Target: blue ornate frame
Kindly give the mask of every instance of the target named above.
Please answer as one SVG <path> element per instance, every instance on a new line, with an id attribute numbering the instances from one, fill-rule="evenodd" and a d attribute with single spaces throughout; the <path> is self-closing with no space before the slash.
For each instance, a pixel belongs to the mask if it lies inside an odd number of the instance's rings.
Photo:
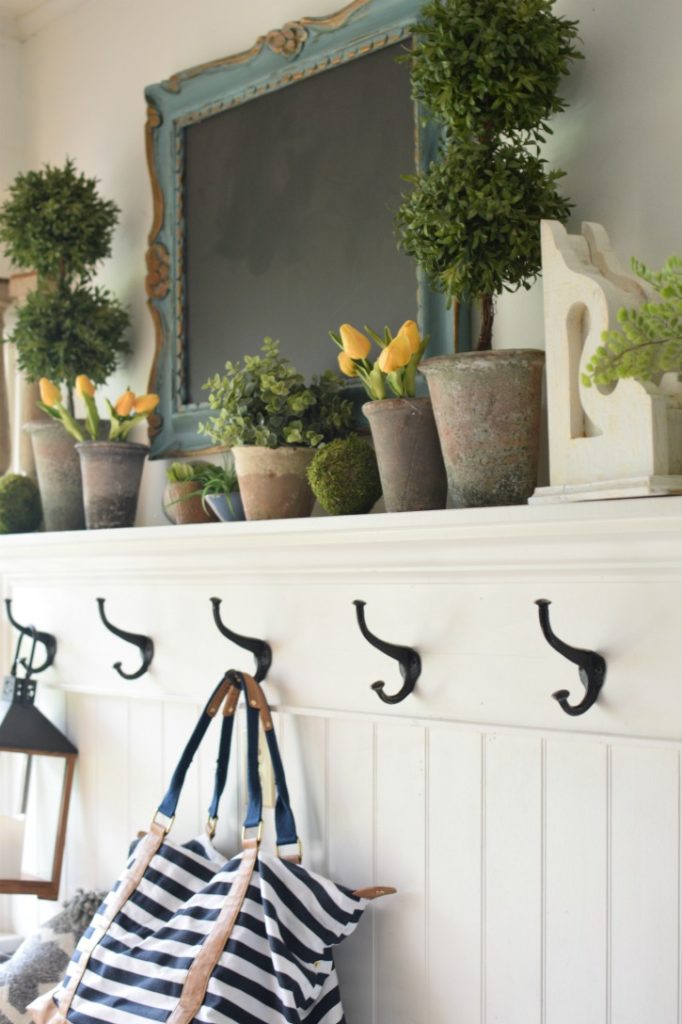
<path id="1" fill-rule="evenodd" d="M 147 253 L 146 292 L 156 334 L 155 351 L 148 389 L 160 394 L 160 404 L 149 425 L 152 457 L 166 457 L 178 453 L 209 451 L 196 427 L 205 414 L 204 406 L 183 404 L 184 351 L 183 186 L 184 160 L 184 131 L 187 126 L 268 92 L 285 87 L 407 37 L 422 0 L 353 0 L 337 13 L 324 17 L 306 17 L 258 38 L 250 50 L 177 73 L 167 80 L 147 87 L 146 147 L 153 194 L 153 218 Z M 431 335 L 430 354 L 440 354 L 454 349 L 454 319 L 443 298 L 429 289 L 420 271 L 416 271 L 420 327 Z M 415 138 L 418 165 L 428 165 L 437 144 L 437 129 L 423 125 L 415 110 Z M 458 337 L 468 337 L 467 308 L 461 307 L 457 317 Z"/>

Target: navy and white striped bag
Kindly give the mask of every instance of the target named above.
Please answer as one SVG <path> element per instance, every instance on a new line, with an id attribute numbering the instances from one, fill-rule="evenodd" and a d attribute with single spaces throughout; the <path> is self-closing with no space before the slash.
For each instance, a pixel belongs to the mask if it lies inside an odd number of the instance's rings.
<path id="1" fill-rule="evenodd" d="M 37 1024 L 143 1024 L 184 1024 L 341 1024 L 344 1020 L 332 948 L 353 932 L 370 898 L 395 891 L 386 887 L 352 891 L 300 867 L 300 847 L 270 712 L 259 685 L 248 675 L 229 671 L 213 693 L 189 741 L 149 831 L 136 843 L 124 872 L 102 904 L 78 946 L 62 983 L 28 1007 Z M 223 723 L 207 835 L 178 846 L 167 838 L 188 768 L 219 706 L 223 705 Z M 226 862 L 212 846 L 211 840 L 226 779 L 235 709 L 242 689 L 247 697 L 247 718 L 249 803 L 244 825 L 243 852 Z M 275 812 L 277 857 L 260 851 L 262 799 L 258 769 L 259 719 L 267 737 L 277 792 Z M 299 853 L 286 857 L 284 850 L 295 847 Z"/>

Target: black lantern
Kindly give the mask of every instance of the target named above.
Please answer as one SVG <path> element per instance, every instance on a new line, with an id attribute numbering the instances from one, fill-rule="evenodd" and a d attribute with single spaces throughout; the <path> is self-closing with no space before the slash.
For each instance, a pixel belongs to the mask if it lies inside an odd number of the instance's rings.
<path id="1" fill-rule="evenodd" d="M 58 895 L 69 807 L 77 749 L 35 706 L 36 681 L 30 675 L 46 667 L 53 657 L 38 669 L 32 668 L 37 636 L 36 631 L 29 627 L 21 631 L 10 674 L 4 679 L 0 701 L 0 893 L 37 895 L 44 899 L 56 899 Z M 30 659 L 19 659 L 21 644 L 25 636 L 33 637 Z M 26 669 L 25 679 L 18 676 L 19 664 Z"/>

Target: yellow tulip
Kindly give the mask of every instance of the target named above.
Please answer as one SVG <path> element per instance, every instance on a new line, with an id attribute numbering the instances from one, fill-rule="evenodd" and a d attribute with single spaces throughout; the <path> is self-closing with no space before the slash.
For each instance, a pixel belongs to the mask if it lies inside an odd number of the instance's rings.
<path id="1" fill-rule="evenodd" d="M 95 391 L 95 386 L 86 374 L 77 375 L 75 382 L 75 387 L 78 394 L 83 397 L 83 396 L 94 397 Z"/>
<path id="2" fill-rule="evenodd" d="M 383 350 L 377 362 L 377 364 L 382 372 L 389 373 L 397 370 L 405 366 L 409 363 L 412 353 L 411 353 L 408 340 L 404 335 L 398 334 Z"/>
<path id="3" fill-rule="evenodd" d="M 61 393 L 59 388 L 47 378 L 44 377 L 39 380 L 39 388 L 40 398 L 43 404 L 51 408 L 61 403 Z"/>
<path id="4" fill-rule="evenodd" d="M 117 415 L 121 417 L 126 417 L 131 414 L 135 405 L 136 397 L 134 393 L 128 388 L 117 400 L 114 407 Z"/>
<path id="5" fill-rule="evenodd" d="M 153 393 L 149 393 L 135 398 L 134 408 L 135 414 L 149 414 L 154 410 L 160 401 L 159 396 Z"/>
<path id="6" fill-rule="evenodd" d="M 357 376 L 357 369 L 355 364 L 349 355 L 345 352 L 340 352 L 337 357 L 340 370 L 345 376 L 352 377 Z"/>
<path id="7" fill-rule="evenodd" d="M 411 354 L 415 354 L 418 350 L 421 344 L 421 340 L 418 326 L 414 320 L 407 320 L 400 328 L 396 337 L 401 336 L 407 340 Z"/>
<path id="8" fill-rule="evenodd" d="M 371 343 L 366 336 L 349 324 L 344 324 L 339 327 L 339 332 L 343 346 L 344 352 L 352 359 L 365 359 L 371 350 Z"/>

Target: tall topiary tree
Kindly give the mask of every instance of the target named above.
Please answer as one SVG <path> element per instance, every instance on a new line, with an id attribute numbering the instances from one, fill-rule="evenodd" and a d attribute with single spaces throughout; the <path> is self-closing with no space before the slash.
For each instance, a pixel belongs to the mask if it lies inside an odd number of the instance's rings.
<path id="1" fill-rule="evenodd" d="M 411 56 L 413 95 L 427 115 L 442 124 L 443 132 L 437 157 L 425 172 L 412 177 L 413 191 L 405 197 L 396 219 L 400 246 L 422 266 L 433 287 L 445 294 L 450 302 L 465 295 L 481 304 L 481 327 L 477 350 L 491 349 L 495 294 L 529 288 L 541 269 L 539 222 L 543 217 L 566 221 L 572 204 L 558 193 L 556 183 L 564 172 L 548 169 L 540 148 L 550 130 L 548 119 L 567 107 L 557 90 L 572 61 L 581 56 L 576 47 L 577 23 L 554 15 L 553 0 L 432 0 L 422 8 L 419 22 L 413 26 L 415 41 Z"/>
<path id="2" fill-rule="evenodd" d="M 14 330 L 8 339 L 16 344 L 19 367 L 32 382 L 44 377 L 67 386 L 69 409 L 73 413 L 72 383 L 77 375 L 85 373 L 97 384 L 104 382 L 128 348 L 125 338 L 130 318 L 123 306 L 110 292 L 91 283 L 98 264 L 110 255 L 113 232 L 118 220 L 118 206 L 98 195 L 97 180 L 77 173 L 73 161 L 68 158 L 63 168 L 46 165 L 40 170 L 18 175 L 10 188 L 8 200 L 0 208 L 0 240 L 9 258 L 18 266 L 31 267 L 38 273 L 38 284 L 20 308 Z"/>

